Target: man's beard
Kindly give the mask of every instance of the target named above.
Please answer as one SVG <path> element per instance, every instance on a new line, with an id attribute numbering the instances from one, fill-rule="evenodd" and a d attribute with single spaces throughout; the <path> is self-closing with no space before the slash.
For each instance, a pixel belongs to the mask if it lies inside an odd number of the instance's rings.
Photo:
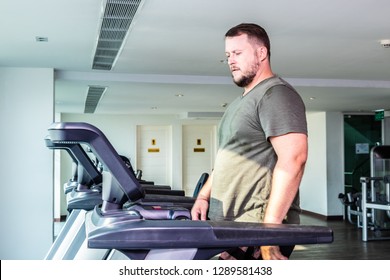
<path id="1" fill-rule="evenodd" d="M 251 73 L 246 76 L 242 76 L 237 80 L 236 80 L 233 78 L 234 83 L 238 86 L 243 88 L 249 85 L 253 80 L 255 76 L 255 74 Z"/>
<path id="2" fill-rule="evenodd" d="M 259 68 L 259 63 L 255 62 L 256 63 L 253 63 L 249 71 L 245 75 L 243 72 L 242 76 L 237 79 L 238 80 L 234 79 L 234 76 L 232 76 L 235 84 L 240 87 L 245 87 L 249 85 L 254 79 L 256 75 Z"/>

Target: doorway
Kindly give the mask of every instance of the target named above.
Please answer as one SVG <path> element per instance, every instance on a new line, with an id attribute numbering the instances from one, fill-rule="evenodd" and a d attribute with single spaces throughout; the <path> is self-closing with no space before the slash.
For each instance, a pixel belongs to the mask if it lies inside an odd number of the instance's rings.
<path id="1" fill-rule="evenodd" d="M 382 122 L 375 119 L 375 115 L 360 115 L 346 114 L 344 117 L 344 158 L 345 194 L 350 192 L 355 193 L 361 191 L 360 177 L 364 176 L 370 177 L 370 151 L 373 147 L 382 143 Z"/>
<path id="2" fill-rule="evenodd" d="M 142 171 L 142 179 L 153 182 L 157 185 L 165 185 L 172 186 L 171 165 L 172 165 L 171 154 L 171 126 L 155 126 L 141 125 L 137 127 L 137 160 L 136 164 L 137 168 Z"/>
<path id="3" fill-rule="evenodd" d="M 204 173 L 210 174 L 212 170 L 214 162 L 216 150 L 216 125 L 184 125 L 183 129 L 183 189 L 187 195 L 193 194 L 193 193 L 200 176 Z"/>

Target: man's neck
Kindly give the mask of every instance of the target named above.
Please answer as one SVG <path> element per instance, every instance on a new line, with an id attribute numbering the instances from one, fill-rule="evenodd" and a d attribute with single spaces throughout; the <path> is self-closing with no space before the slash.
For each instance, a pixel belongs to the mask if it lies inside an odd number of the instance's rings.
<path id="1" fill-rule="evenodd" d="M 274 73 L 270 70 L 272 69 L 268 69 L 265 71 L 259 72 L 259 75 L 255 77 L 251 83 L 248 86 L 244 87 L 244 89 L 243 96 L 244 96 L 250 91 L 257 85 L 261 82 L 265 80 L 274 76 Z"/>

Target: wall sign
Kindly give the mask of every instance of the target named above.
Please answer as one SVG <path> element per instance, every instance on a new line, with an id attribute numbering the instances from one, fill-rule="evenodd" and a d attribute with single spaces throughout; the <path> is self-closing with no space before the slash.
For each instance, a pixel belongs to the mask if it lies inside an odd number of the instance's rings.
<path id="1" fill-rule="evenodd" d="M 356 143 L 355 146 L 355 153 L 358 154 L 369 154 L 369 144 L 367 143 Z"/>
<path id="2" fill-rule="evenodd" d="M 158 148 L 148 148 L 148 152 L 151 153 L 156 153 L 160 152 L 160 149 Z M 154 146 L 156 145 L 156 140 L 154 139 L 151 140 L 151 145 Z"/>
<path id="3" fill-rule="evenodd" d="M 193 151 L 197 153 L 200 152 L 205 152 L 205 148 L 200 148 L 201 147 L 197 148 L 194 148 Z M 197 139 L 196 141 L 196 145 L 199 146 L 203 145 L 202 144 L 202 139 Z"/>

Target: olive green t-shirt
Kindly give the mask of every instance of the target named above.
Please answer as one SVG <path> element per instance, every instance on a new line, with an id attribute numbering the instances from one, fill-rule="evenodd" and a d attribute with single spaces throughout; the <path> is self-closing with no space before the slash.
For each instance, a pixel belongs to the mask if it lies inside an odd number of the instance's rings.
<path id="1" fill-rule="evenodd" d="M 277 158 L 272 146 L 268 139 L 272 136 L 278 136 L 293 132 L 307 134 L 307 127 L 304 103 L 298 93 L 286 82 L 279 77 L 275 76 L 261 82 L 244 96 L 240 96 L 229 105 L 219 125 L 219 148 L 216 158 L 213 174 L 209 214 L 210 219 L 219 221 L 226 220 L 252 222 L 259 222 L 263 220 L 271 188 L 272 174 Z M 288 213 L 287 223 L 299 223 L 299 216 L 300 210 L 298 193 Z"/>

